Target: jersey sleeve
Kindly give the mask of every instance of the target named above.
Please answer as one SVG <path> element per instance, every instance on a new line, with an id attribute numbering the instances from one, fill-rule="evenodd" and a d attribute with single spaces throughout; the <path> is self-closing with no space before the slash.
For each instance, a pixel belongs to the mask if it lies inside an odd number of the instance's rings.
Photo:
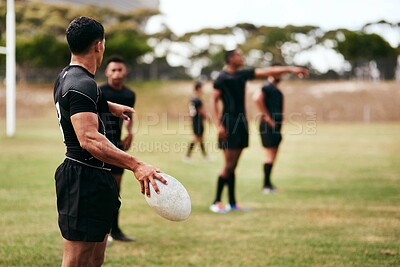
<path id="1" fill-rule="evenodd" d="M 265 84 L 262 88 L 262 93 L 263 93 L 265 97 L 269 95 L 271 90 L 271 85 L 269 84 Z"/>
<path id="2" fill-rule="evenodd" d="M 215 89 L 221 91 L 223 90 L 223 79 L 221 77 L 221 73 L 215 81 L 214 80 L 213 87 Z"/>
<path id="3" fill-rule="evenodd" d="M 82 80 L 79 85 L 72 86 L 69 90 L 70 117 L 71 116 L 77 113 L 84 112 L 91 112 L 96 113 L 98 112 L 97 107 L 97 101 L 100 94 L 98 87 L 94 81 L 86 80 Z"/>
<path id="4" fill-rule="evenodd" d="M 88 112 L 97 113 L 96 103 L 91 98 L 86 95 L 83 94 L 76 91 L 71 91 L 69 94 L 70 114 L 70 116 L 82 112 Z"/>
<path id="5" fill-rule="evenodd" d="M 255 70 L 254 68 L 251 68 L 247 69 L 241 70 L 241 74 L 245 77 L 246 80 L 251 80 L 255 79 Z"/>

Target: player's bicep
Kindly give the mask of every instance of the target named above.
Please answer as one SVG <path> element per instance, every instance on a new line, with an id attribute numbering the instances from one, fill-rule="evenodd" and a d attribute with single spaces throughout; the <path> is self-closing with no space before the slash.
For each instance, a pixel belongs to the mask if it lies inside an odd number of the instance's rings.
<path id="1" fill-rule="evenodd" d="M 78 140 L 82 147 L 85 147 L 92 138 L 93 140 L 98 133 L 98 119 L 97 114 L 90 112 L 81 112 L 79 113 L 75 113 L 75 114 L 71 116 L 71 122 L 73 126 L 75 132 L 77 136 Z"/>

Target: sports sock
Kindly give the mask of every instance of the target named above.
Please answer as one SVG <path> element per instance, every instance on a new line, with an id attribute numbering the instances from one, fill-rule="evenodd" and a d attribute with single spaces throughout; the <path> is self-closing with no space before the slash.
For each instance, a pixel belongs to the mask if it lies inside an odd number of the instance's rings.
<path id="1" fill-rule="evenodd" d="M 234 205 L 236 205 L 235 192 L 235 175 L 234 173 L 230 175 L 228 179 L 228 190 L 229 202 L 231 206 Z"/>
<path id="2" fill-rule="evenodd" d="M 203 141 L 202 143 L 201 141 L 200 145 L 203 156 L 206 157 L 207 155 L 205 149 Z"/>
<path id="3" fill-rule="evenodd" d="M 272 185 L 270 179 L 271 172 L 273 165 L 272 163 L 265 163 L 264 166 L 264 187 L 272 187 Z"/>
<path id="4" fill-rule="evenodd" d="M 216 200 L 215 198 L 214 205 L 217 202 L 221 202 L 221 200 L 223 189 L 228 179 L 221 176 L 218 177 L 217 185 Z"/>
<path id="5" fill-rule="evenodd" d="M 193 141 L 191 144 L 190 142 L 189 148 L 187 152 L 187 155 L 185 156 L 189 157 L 190 157 L 190 156 L 195 144 Z"/>

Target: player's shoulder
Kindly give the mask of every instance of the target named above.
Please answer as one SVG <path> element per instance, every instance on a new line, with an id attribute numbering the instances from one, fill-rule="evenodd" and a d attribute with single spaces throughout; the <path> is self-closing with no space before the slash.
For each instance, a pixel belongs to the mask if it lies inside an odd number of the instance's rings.
<path id="1" fill-rule="evenodd" d="M 219 81 L 225 79 L 229 76 L 229 73 L 227 71 L 223 70 L 221 70 L 218 74 L 216 79 L 214 80 Z"/>
<path id="2" fill-rule="evenodd" d="M 254 77 L 255 73 L 255 69 L 253 68 L 244 68 L 240 70 L 235 73 L 236 75 L 243 76 L 243 75 L 245 76 Z"/>
<path id="3" fill-rule="evenodd" d="M 79 93 L 91 98 L 91 99 L 96 100 L 98 95 L 98 89 L 96 81 L 94 80 L 94 76 L 87 71 L 81 67 L 77 66 L 72 66 L 74 67 L 69 68 L 64 75 L 65 80 L 63 88 L 63 95 L 72 92 Z"/>
<path id="4" fill-rule="evenodd" d="M 272 83 L 268 82 L 267 82 L 262 86 L 262 90 L 264 91 L 268 91 L 275 90 L 276 88 Z"/>
<path id="5" fill-rule="evenodd" d="M 124 86 L 123 91 L 126 95 L 131 96 L 135 96 L 136 94 L 132 89 L 126 86 Z"/>
<path id="6" fill-rule="evenodd" d="M 109 85 L 107 84 L 109 83 L 104 83 L 99 85 L 99 89 L 102 91 L 109 91 L 111 89 Z"/>
<path id="7" fill-rule="evenodd" d="M 223 70 L 221 71 L 220 71 L 214 81 L 213 86 L 214 84 L 214 89 L 221 90 L 223 86 L 223 85 L 228 78 L 229 77 L 229 73 L 224 70 Z"/>

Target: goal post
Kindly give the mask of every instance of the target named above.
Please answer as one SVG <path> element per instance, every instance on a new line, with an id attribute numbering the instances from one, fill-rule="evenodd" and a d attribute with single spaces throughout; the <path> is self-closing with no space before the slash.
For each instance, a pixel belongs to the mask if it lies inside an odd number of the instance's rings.
<path id="1" fill-rule="evenodd" d="M 15 22 L 15 11 L 14 0 L 7 0 L 6 28 L 6 47 L 0 47 L 0 54 L 6 54 L 6 132 L 7 136 L 11 137 L 15 135 L 16 123 L 16 68 L 15 49 L 16 45 Z"/>

